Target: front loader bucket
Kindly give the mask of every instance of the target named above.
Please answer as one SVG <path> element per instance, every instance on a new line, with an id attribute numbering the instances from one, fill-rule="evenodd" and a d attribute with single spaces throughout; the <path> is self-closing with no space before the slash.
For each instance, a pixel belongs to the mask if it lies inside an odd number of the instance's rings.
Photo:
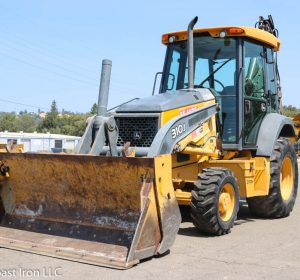
<path id="1" fill-rule="evenodd" d="M 171 171 L 171 157 L 167 155 L 151 158 L 104 157 L 97 156 L 48 154 L 4 154 L 0 155 L 0 161 L 9 167 L 9 175 L 0 175 L 0 190 L 1 200 L 0 215 L 1 219 L 0 230 L 0 246 L 94 264 L 120 268 L 127 268 L 137 263 L 142 259 L 166 252 L 173 243 L 180 224 L 180 215 L 172 184 Z"/>

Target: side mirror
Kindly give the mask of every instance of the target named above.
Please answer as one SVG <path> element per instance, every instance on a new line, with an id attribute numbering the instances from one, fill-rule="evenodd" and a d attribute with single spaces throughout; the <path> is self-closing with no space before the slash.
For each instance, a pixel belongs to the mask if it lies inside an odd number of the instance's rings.
<path id="1" fill-rule="evenodd" d="M 168 77 L 167 86 L 167 90 L 172 90 L 174 88 L 174 84 L 176 79 L 176 76 L 174 74 L 170 73 L 169 73 Z M 155 93 L 155 92 L 157 81 L 158 76 L 161 75 L 162 77 L 163 73 L 164 72 L 157 72 L 155 75 L 154 83 L 152 93 L 153 96 Z M 169 83 L 171 80 L 171 84 L 169 87 Z"/>
<path id="2" fill-rule="evenodd" d="M 168 80 L 168 84 L 169 86 L 169 81 L 171 78 L 171 86 L 170 87 L 168 86 L 167 90 L 173 90 L 175 81 L 176 78 L 174 74 L 170 73 L 169 72 Z"/>
<path id="3" fill-rule="evenodd" d="M 153 86 L 152 95 L 154 95 L 157 81 L 158 76 L 163 74 L 163 72 L 157 72 L 155 75 L 154 83 Z"/>

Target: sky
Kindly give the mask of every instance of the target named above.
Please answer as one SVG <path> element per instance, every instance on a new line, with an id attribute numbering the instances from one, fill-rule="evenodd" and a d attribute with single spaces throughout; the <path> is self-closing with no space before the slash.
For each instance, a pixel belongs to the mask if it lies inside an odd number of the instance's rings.
<path id="1" fill-rule="evenodd" d="M 167 32 L 185 29 L 192 18 L 197 15 L 199 19 L 195 28 L 227 25 L 253 26 L 260 15 L 267 17 L 268 14 L 272 14 L 281 42 L 281 49 L 279 53 L 279 68 L 281 77 L 283 96 L 283 104 L 300 108 L 299 79 L 299 35 L 300 23 L 299 19 L 300 1 L 284 0 L 218 1 L 180 1 L 174 0 L 156 1 L 114 0 L 106 1 L 46 0 L 8 1 L 0 0 L 0 111 L 13 111 L 17 112 L 26 110 L 30 112 L 45 111 L 49 110 L 52 100 L 56 101 L 59 110 L 78 112 L 88 112 L 98 97 L 102 59 L 112 59 L 112 73 L 110 87 L 109 108 L 136 97 L 151 96 L 155 73 L 162 71 L 166 47 L 161 44 L 161 35 Z"/>

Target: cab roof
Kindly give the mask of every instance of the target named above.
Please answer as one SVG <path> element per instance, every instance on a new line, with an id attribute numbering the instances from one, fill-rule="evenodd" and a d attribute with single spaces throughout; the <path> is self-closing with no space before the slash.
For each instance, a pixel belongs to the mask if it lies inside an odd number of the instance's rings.
<path id="1" fill-rule="evenodd" d="M 193 32 L 195 34 L 208 32 L 211 36 L 216 38 L 220 37 L 220 32 L 225 31 L 228 37 L 247 37 L 258 41 L 268 45 L 275 51 L 279 51 L 280 45 L 280 40 L 269 32 L 256 28 L 251 27 L 237 26 L 224 26 L 222 27 L 214 27 L 194 29 Z M 187 40 L 187 31 L 185 30 L 183 31 L 178 31 L 174 32 L 166 33 L 162 35 L 162 44 L 168 44 L 169 37 L 174 36 L 176 37 L 176 41 L 182 41 Z"/>

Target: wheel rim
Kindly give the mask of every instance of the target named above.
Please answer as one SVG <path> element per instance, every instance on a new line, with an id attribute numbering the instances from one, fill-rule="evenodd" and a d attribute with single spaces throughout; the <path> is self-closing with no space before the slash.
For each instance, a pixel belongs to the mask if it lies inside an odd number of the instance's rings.
<path id="1" fill-rule="evenodd" d="M 219 214 L 220 218 L 224 221 L 229 221 L 232 216 L 234 210 L 235 202 L 235 193 L 232 184 L 228 183 L 226 183 L 223 187 L 220 193 L 218 207 L 219 205 Z"/>
<path id="2" fill-rule="evenodd" d="M 294 182 L 293 167 L 292 159 L 288 156 L 286 156 L 283 161 L 282 164 L 280 176 L 280 189 L 281 195 L 283 200 L 287 201 L 291 197 L 293 189 Z"/>

